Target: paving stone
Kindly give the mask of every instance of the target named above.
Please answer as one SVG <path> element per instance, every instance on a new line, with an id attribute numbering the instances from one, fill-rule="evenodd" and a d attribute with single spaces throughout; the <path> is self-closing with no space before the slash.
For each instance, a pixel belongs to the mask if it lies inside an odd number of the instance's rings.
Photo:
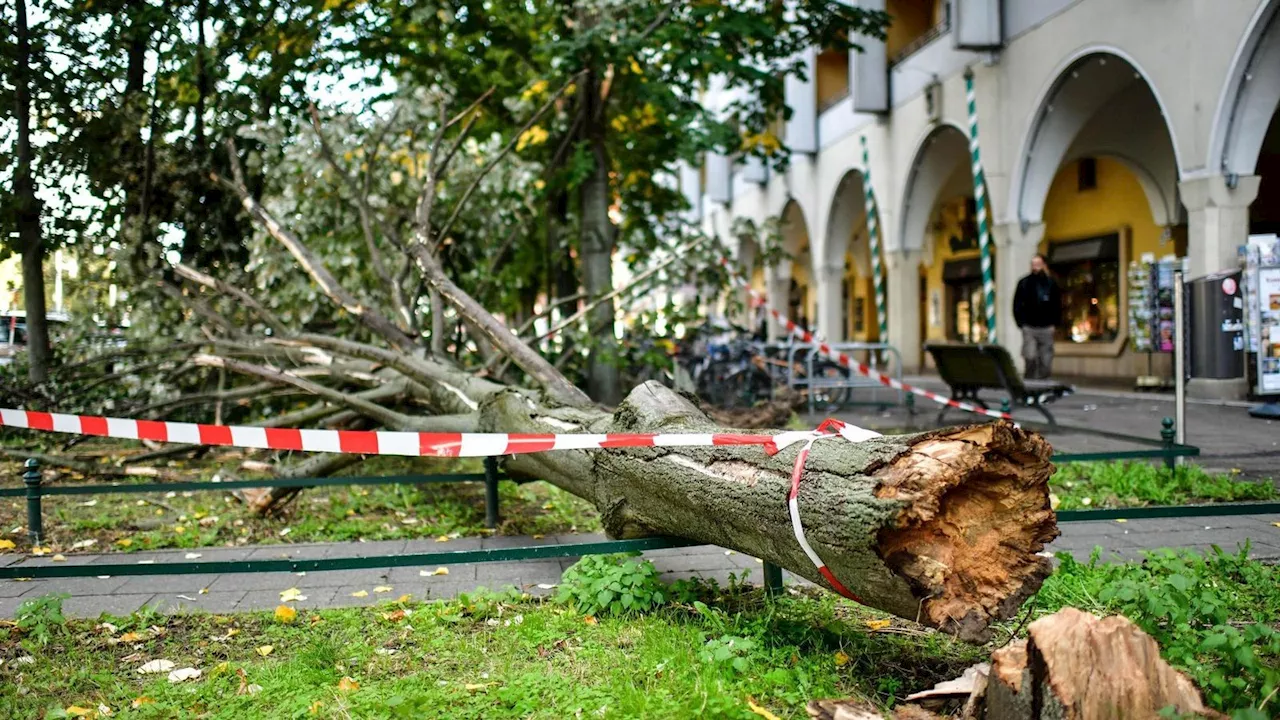
<path id="1" fill-rule="evenodd" d="M 0 580 L 0 598 L 19 597 L 30 593 L 34 587 L 40 587 L 34 580 L 28 581 L 23 581 L 8 579 L 4 580 Z"/>
<path id="2" fill-rule="evenodd" d="M 393 583 L 419 582 L 468 581 L 474 581 L 477 576 L 477 568 L 484 564 L 467 564 L 442 565 L 434 566 L 413 566 L 389 569 L 387 580 Z M 439 567 L 446 567 L 448 574 L 436 576 L 421 576 L 421 571 L 432 572 Z"/>
<path id="3" fill-rule="evenodd" d="M 63 612 L 67 617 L 95 618 L 104 613 L 119 616 L 125 616 L 130 615 L 150 602 L 155 595 L 148 593 L 134 594 L 95 595 L 73 596 L 64 601 Z"/>
<path id="4" fill-rule="evenodd" d="M 150 592 L 155 593 L 188 593 L 197 592 L 204 588 L 211 588 L 223 575 L 204 575 L 186 574 L 181 575 L 137 576 L 129 578 L 119 578 L 124 581 L 117 591 L 125 594 Z"/>
<path id="5" fill-rule="evenodd" d="M 82 577 L 78 578 L 62 578 L 36 579 L 23 584 L 30 586 L 30 590 L 23 597 L 34 597 L 55 592 L 67 593 L 73 596 L 96 595 L 107 595 L 115 593 L 128 594 L 148 593 L 156 591 L 143 587 L 131 591 L 123 588 L 130 578 L 123 577 L 110 577 L 103 579 L 96 577 Z"/>
<path id="6" fill-rule="evenodd" d="M 176 594 L 158 593 L 148 605 L 155 609 L 166 614 L 207 612 L 214 613 L 228 613 L 234 611 L 246 595 L 243 591 L 212 592 L 203 595 L 197 594 L 180 593 L 192 599 L 179 598 Z"/>
<path id="7" fill-rule="evenodd" d="M 295 574 L 284 572 L 269 572 L 267 573 L 231 573 L 222 575 L 209 586 L 210 591 L 232 591 L 236 590 L 247 591 L 273 590 L 277 593 L 286 589 L 297 586 L 301 578 Z"/>
<path id="8" fill-rule="evenodd" d="M 310 571 L 301 576 L 294 574 L 298 587 L 335 587 L 353 584 L 383 584 L 391 570 L 390 568 L 370 568 L 366 569 Z"/>
<path id="9" fill-rule="evenodd" d="M 311 588 L 301 591 L 307 600 L 292 601 L 285 603 L 281 603 L 279 591 L 265 590 L 248 590 L 235 607 L 235 611 L 256 610 L 273 610 L 278 606 L 282 604 L 293 607 L 300 612 L 305 609 L 315 609 L 327 606 L 336 593 L 336 588 Z"/>
<path id="10" fill-rule="evenodd" d="M 368 557 L 404 554 L 406 541 L 397 540 L 395 541 L 382 541 L 347 543 L 335 543 L 329 546 L 325 557 L 331 558 L 346 557 Z"/>
<path id="11" fill-rule="evenodd" d="M 559 562 L 554 560 L 531 560 L 527 561 L 484 563 L 475 565 L 476 579 L 480 582 L 492 582 L 496 580 L 506 580 L 518 578 L 522 576 L 555 578 L 554 582 L 558 582 L 562 572 Z"/>
<path id="12" fill-rule="evenodd" d="M 324 607 L 349 607 L 372 606 L 399 596 L 392 594 L 377 594 L 373 592 L 375 585 L 347 585 L 338 587 L 333 596 L 325 601 Z M 354 597 L 353 594 L 362 591 L 368 594 L 362 597 Z"/>
<path id="13" fill-rule="evenodd" d="M 320 559 L 326 557 L 333 546 L 321 544 L 297 545 L 281 545 L 260 547 L 249 552 L 247 556 L 248 560 L 273 560 L 286 559 L 290 560 L 305 559 Z"/>
<path id="14" fill-rule="evenodd" d="M 446 542 L 438 542 L 433 539 L 417 539 L 408 541 L 404 550 L 405 554 L 414 554 L 461 551 L 477 550 L 482 548 L 483 539 L 474 537 L 450 539 Z"/>
<path id="15" fill-rule="evenodd" d="M 26 599 L 21 597 L 0 597 L 0 616 L 7 617 L 12 617 L 16 615 L 16 611 Z"/>
<path id="16" fill-rule="evenodd" d="M 481 549 L 510 548 L 532 546 L 540 546 L 564 544 L 571 542 L 587 542 L 584 540 L 573 540 L 565 542 L 561 540 L 562 536 L 546 536 L 536 539 L 529 536 L 496 536 L 481 539 Z M 575 538 L 582 536 L 568 536 Z"/>

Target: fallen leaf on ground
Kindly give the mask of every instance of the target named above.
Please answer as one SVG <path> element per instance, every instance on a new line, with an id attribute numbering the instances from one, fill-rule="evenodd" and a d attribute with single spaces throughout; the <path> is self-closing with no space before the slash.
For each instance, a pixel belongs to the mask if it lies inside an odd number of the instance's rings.
<path id="1" fill-rule="evenodd" d="M 541 534 L 535 534 L 531 536 L 534 540 L 538 539 L 544 539 L 545 535 Z"/>
<path id="2" fill-rule="evenodd" d="M 378 586 L 374 588 L 374 593 L 389 593 L 394 589 L 390 586 Z"/>
<path id="3" fill-rule="evenodd" d="M 317 714 L 322 707 L 322 702 L 316 699 L 309 707 L 309 713 L 313 715 Z"/>
<path id="4" fill-rule="evenodd" d="M 0 539 L 0 550 L 7 549 L 14 549 L 16 546 L 14 542 L 10 540 L 6 539 Z"/>
<path id="5" fill-rule="evenodd" d="M 845 666 L 850 661 L 850 657 L 842 651 L 837 651 L 834 655 L 834 661 L 837 667 Z"/>
<path id="6" fill-rule="evenodd" d="M 144 705 L 154 703 L 155 700 L 147 696 L 140 696 L 131 701 L 131 706 L 134 710 Z"/>
<path id="7" fill-rule="evenodd" d="M 198 524 L 202 527 L 209 527 L 217 523 L 219 519 L 217 516 L 210 516 L 199 519 Z"/>
<path id="8" fill-rule="evenodd" d="M 597 625 L 598 621 L 595 616 L 591 615 L 586 615 L 583 620 L 584 623 L 590 625 Z"/>
<path id="9" fill-rule="evenodd" d="M 120 636 L 119 641 L 122 642 L 137 642 L 143 639 L 141 635 L 137 632 L 129 631 Z"/>
<path id="10" fill-rule="evenodd" d="M 146 663 L 136 671 L 142 674 L 151 674 L 170 671 L 176 666 L 173 662 L 165 659 L 156 659 Z"/>
<path id="11" fill-rule="evenodd" d="M 202 671 L 196 668 L 188 667 L 171 671 L 168 676 L 169 683 L 180 683 L 188 680 L 192 680 L 200 678 Z"/>
<path id="12" fill-rule="evenodd" d="M 765 708 L 759 705 L 750 697 L 747 697 L 748 707 L 751 712 L 764 718 L 767 720 L 780 720 L 780 718 Z"/>
<path id="13" fill-rule="evenodd" d="M 361 590 L 351 593 L 351 597 L 362 598 L 366 597 L 369 595 L 368 591 L 364 590 Z"/>
<path id="14" fill-rule="evenodd" d="M 1114 522 L 1121 523 L 1127 523 L 1127 519 L 1119 518 L 1121 519 L 1116 519 L 1116 521 Z"/>
<path id="15" fill-rule="evenodd" d="M 448 567 L 437 567 L 434 571 L 420 570 L 419 576 L 425 577 L 445 575 L 449 574 Z"/>
<path id="16" fill-rule="evenodd" d="M 265 645 L 257 648 L 256 647 L 256 651 L 260 656 L 265 657 L 269 656 L 273 651 L 274 647 L 270 645 Z"/>
<path id="17" fill-rule="evenodd" d="M 338 689 L 342 691 L 351 691 L 358 690 L 360 686 L 359 683 L 349 676 L 345 676 L 338 682 Z"/>
<path id="18" fill-rule="evenodd" d="M 555 584 L 540 583 L 536 586 L 540 589 L 547 590 L 554 589 L 558 586 Z"/>
<path id="19" fill-rule="evenodd" d="M 69 717 L 86 717 L 90 716 L 95 712 L 93 709 L 72 705 L 64 709 L 65 714 Z"/>
<path id="20" fill-rule="evenodd" d="M 307 599 L 307 597 L 301 593 L 302 592 L 295 587 L 281 592 L 280 597 L 281 602 L 302 601 Z"/>
<path id="21" fill-rule="evenodd" d="M 406 615 L 405 611 L 402 608 L 394 611 L 382 614 L 383 618 L 391 622 L 398 622 L 404 619 Z"/>
<path id="22" fill-rule="evenodd" d="M 297 611 L 292 607 L 284 605 L 279 605 L 274 612 L 274 617 L 279 621 L 283 623 L 291 623 L 296 619 Z"/>
<path id="23" fill-rule="evenodd" d="M 448 542 L 450 538 L 446 535 L 442 535 L 435 538 L 435 542 Z M 8 547 L 13 547 L 12 543 L 10 543 Z"/>
<path id="24" fill-rule="evenodd" d="M 411 593 L 406 593 L 397 598 L 396 602 L 401 603 L 406 603 L 410 602 L 412 595 Z"/>
<path id="25" fill-rule="evenodd" d="M 71 549 L 83 549 L 87 548 L 92 547 L 97 544 L 97 539 L 85 539 L 87 540 L 82 540 L 75 543 L 71 546 Z"/>
<path id="26" fill-rule="evenodd" d="M 47 554 L 51 552 L 51 548 L 45 547 L 41 547 L 37 546 L 32 548 L 31 553 L 36 556 L 41 556 Z"/>
<path id="27" fill-rule="evenodd" d="M 203 595 L 204 594 L 208 594 L 209 592 L 209 587 L 205 587 L 199 590 L 199 594 Z"/>
<path id="28" fill-rule="evenodd" d="M 51 559 L 52 562 L 66 562 L 66 557 L 61 554 L 55 554 Z"/>
<path id="29" fill-rule="evenodd" d="M 484 690 L 489 686 L 496 683 L 481 683 L 483 684 L 468 683 L 463 687 L 470 692 L 474 692 Z"/>
<path id="30" fill-rule="evenodd" d="M 122 538 L 115 541 L 118 546 L 124 547 L 128 547 L 132 545 L 133 541 L 129 538 Z"/>
<path id="31" fill-rule="evenodd" d="M 184 558 L 188 560 L 192 560 L 197 559 L 202 557 L 201 553 L 190 552 L 185 554 Z"/>
<path id="32" fill-rule="evenodd" d="M 1280 528 L 1280 522 L 1274 522 L 1271 524 L 1278 528 Z"/>
<path id="33" fill-rule="evenodd" d="M 888 627 L 892 624 L 891 620 L 885 619 L 878 620 L 868 620 L 864 622 L 866 627 L 872 630 L 880 630 Z"/>
<path id="34" fill-rule="evenodd" d="M 88 507 L 92 507 L 96 506 L 98 501 L 96 500 L 91 500 L 80 503 L 81 506 Z"/>

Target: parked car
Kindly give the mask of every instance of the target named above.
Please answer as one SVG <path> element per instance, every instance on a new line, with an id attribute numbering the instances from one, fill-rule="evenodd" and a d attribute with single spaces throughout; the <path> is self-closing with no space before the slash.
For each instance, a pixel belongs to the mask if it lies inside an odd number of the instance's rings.
<path id="1" fill-rule="evenodd" d="M 0 314 L 0 366 L 9 365 L 20 352 L 24 351 L 27 344 L 27 336 L 26 313 L 22 311 L 9 311 Z M 51 312 L 46 315 L 50 328 L 50 336 L 56 336 L 60 327 L 65 326 L 70 319 L 65 313 Z"/>

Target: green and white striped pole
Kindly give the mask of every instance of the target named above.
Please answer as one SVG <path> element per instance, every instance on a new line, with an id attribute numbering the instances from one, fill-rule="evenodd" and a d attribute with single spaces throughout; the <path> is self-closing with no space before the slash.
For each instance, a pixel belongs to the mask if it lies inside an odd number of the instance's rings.
<path id="1" fill-rule="evenodd" d="M 862 154 L 862 179 L 864 191 L 865 210 L 869 241 L 874 292 L 880 343 L 887 343 L 888 339 L 880 242 L 875 200 L 871 180 L 868 148 L 865 135 L 860 138 Z"/>
<path id="2" fill-rule="evenodd" d="M 965 73 L 966 95 L 968 114 L 969 140 L 975 201 L 981 258 L 981 265 L 987 329 L 988 334 L 987 343 L 996 343 L 996 316 L 994 279 L 986 185 L 980 157 L 978 125 L 973 71 L 970 67 Z"/>

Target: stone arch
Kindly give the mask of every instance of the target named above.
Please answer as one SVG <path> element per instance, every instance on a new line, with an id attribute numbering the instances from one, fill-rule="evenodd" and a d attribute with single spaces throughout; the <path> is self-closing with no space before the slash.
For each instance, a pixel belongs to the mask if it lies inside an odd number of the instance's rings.
<path id="1" fill-rule="evenodd" d="M 850 255 L 859 275 L 866 277 L 870 275 L 870 255 L 866 232 L 865 193 L 862 172 L 856 169 L 849 169 L 841 178 L 835 189 L 829 210 L 821 266 L 827 267 L 844 266 L 846 255 Z"/>
<path id="2" fill-rule="evenodd" d="M 1276 111 L 1280 108 L 1280 0 L 1271 0 L 1260 5 L 1251 21 L 1233 59 L 1227 80 L 1222 89 L 1210 137 L 1207 169 L 1237 175 L 1254 174 L 1259 155 Z"/>
<path id="3" fill-rule="evenodd" d="M 1041 223 L 1049 189 L 1061 166 L 1074 159 L 1096 155 L 1114 156 L 1132 168 L 1136 167 L 1156 223 L 1167 226 L 1178 222 L 1177 184 L 1182 166 L 1177 156 L 1177 145 L 1164 105 L 1146 73 L 1124 52 L 1107 46 L 1082 50 L 1067 60 L 1039 100 L 1015 167 L 1008 216 L 1027 224 Z"/>
<path id="4" fill-rule="evenodd" d="M 958 191 L 960 181 L 967 183 L 972 194 L 972 177 L 969 162 L 968 140 L 963 130 L 956 125 L 942 124 L 931 129 L 917 146 L 903 191 L 899 246 L 906 251 L 924 251 L 927 257 L 932 251 L 925 239 L 938 200 L 951 191 Z"/>

